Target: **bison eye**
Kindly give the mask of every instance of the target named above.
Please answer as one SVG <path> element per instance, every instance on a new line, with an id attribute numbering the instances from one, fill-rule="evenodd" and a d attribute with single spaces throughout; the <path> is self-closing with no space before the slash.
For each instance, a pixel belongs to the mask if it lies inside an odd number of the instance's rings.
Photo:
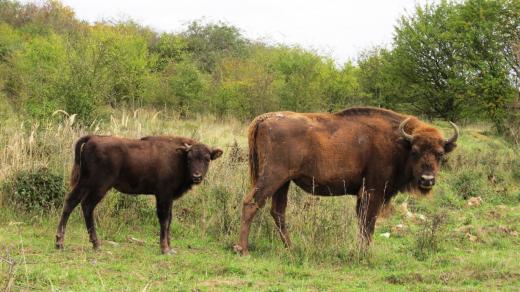
<path id="1" fill-rule="evenodd" d="M 420 155 L 419 152 L 419 151 L 416 150 L 412 150 L 411 153 L 411 155 L 413 159 L 418 159 Z"/>

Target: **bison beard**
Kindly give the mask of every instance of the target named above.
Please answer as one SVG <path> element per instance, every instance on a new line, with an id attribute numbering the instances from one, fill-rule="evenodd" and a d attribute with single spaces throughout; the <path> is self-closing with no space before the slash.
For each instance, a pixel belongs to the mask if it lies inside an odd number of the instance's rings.
<path id="1" fill-rule="evenodd" d="M 157 215 L 160 223 L 160 241 L 161 251 L 166 254 L 170 252 L 170 226 L 172 218 L 172 205 L 174 200 L 179 198 L 195 184 L 200 183 L 206 174 L 211 160 L 215 160 L 222 155 L 222 150 L 209 147 L 203 144 L 187 138 L 162 136 L 156 137 L 147 137 L 137 140 L 108 136 L 86 136 L 79 139 L 75 148 L 75 158 L 71 178 L 72 191 L 66 196 L 61 218 L 57 228 L 56 239 L 56 248 L 62 249 L 66 225 L 69 217 L 74 208 L 81 202 L 82 209 L 89 237 L 95 250 L 99 245 L 94 223 L 93 212 L 96 206 L 103 198 L 109 189 L 114 188 L 123 193 L 130 194 L 153 194 L 156 198 Z"/>
<path id="2" fill-rule="evenodd" d="M 267 113 L 256 118 L 249 127 L 249 163 L 252 188 L 249 194 L 244 198 L 239 242 L 234 248 L 244 255 L 248 253 L 248 238 L 251 223 L 258 209 L 264 206 L 268 198 L 272 198 L 271 212 L 284 245 L 290 248 L 291 242 L 286 225 L 285 214 L 288 188 L 291 181 L 308 193 L 321 196 L 356 195 L 358 200 L 356 209 L 360 223 L 360 236 L 365 246 L 370 243 L 379 211 L 397 192 L 412 188 L 416 189 L 425 194 L 429 192 L 435 183 L 435 177 L 439 169 L 443 155 L 450 152 L 456 147 L 455 143 L 458 137 L 458 128 L 452 123 L 455 133 L 450 139 L 444 139 L 438 130 L 414 117 L 379 108 L 362 107 L 347 109 L 337 113 L 303 113 L 285 112 Z"/>

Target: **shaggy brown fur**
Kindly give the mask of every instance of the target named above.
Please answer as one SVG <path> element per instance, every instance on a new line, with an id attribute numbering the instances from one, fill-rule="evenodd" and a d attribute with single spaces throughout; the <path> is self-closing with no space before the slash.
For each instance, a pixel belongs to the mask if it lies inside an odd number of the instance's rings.
<path id="1" fill-rule="evenodd" d="M 323 196 L 352 195 L 358 196 L 357 212 L 361 222 L 361 237 L 369 244 L 378 212 L 399 191 L 412 187 L 423 193 L 428 193 L 435 181 L 435 176 L 438 172 L 442 155 L 451 151 L 455 148 L 456 135 L 450 139 L 444 139 L 438 130 L 414 117 L 378 108 L 363 107 L 347 109 L 334 114 L 324 113 L 303 113 L 285 112 L 267 113 L 256 118 L 249 127 L 249 162 L 252 190 L 244 199 L 242 214 L 242 224 L 239 243 L 235 248 L 243 254 L 248 254 L 248 237 L 250 224 L 258 209 L 262 207 L 268 198 L 272 197 L 271 212 L 285 246 L 291 246 L 285 223 L 285 211 L 287 203 L 287 191 L 291 181 L 310 194 Z M 404 132 L 399 128 L 402 124 Z"/>
<path id="2" fill-rule="evenodd" d="M 85 136 L 78 140 L 75 147 L 75 157 L 71 177 L 71 184 L 72 190 L 66 197 L 60 222 L 57 229 L 56 240 L 56 247 L 62 249 L 67 221 L 71 212 L 81 202 L 83 212 L 87 229 L 94 248 L 98 248 L 99 244 L 94 225 L 93 212 L 96 206 L 103 198 L 109 189 L 114 188 L 123 193 L 130 194 L 155 194 L 157 205 L 157 213 L 161 227 L 160 242 L 162 252 L 167 254 L 170 250 L 170 239 L 169 232 L 172 216 L 171 212 L 173 200 L 178 199 L 195 184 L 200 183 L 208 170 L 209 162 L 221 156 L 222 150 L 214 149 L 191 139 L 179 137 L 146 137 L 138 140 L 109 136 Z"/>

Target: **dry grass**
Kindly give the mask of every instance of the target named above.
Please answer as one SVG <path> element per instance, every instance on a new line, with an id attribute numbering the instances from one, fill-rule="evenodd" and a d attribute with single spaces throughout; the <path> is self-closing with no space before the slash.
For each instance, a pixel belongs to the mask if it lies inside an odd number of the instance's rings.
<path id="1" fill-rule="evenodd" d="M 225 152 L 223 158 L 212 163 L 206 181 L 175 203 L 174 212 L 177 219 L 194 231 L 201 232 L 203 236 L 211 236 L 232 245 L 238 233 L 242 198 L 249 188 L 247 161 L 244 157 L 247 152 L 246 125 L 235 120 L 222 121 L 210 116 L 200 116 L 191 120 L 183 120 L 173 115 L 167 115 L 161 112 L 146 110 L 116 112 L 105 122 L 100 122 L 87 126 L 75 125 L 74 117 L 62 112 L 56 114 L 62 117 L 61 122 L 40 124 L 20 123 L 18 127 L 4 127 L 0 137 L 6 146 L 1 149 L 0 164 L 0 180 L 8 179 L 9 175 L 23 169 L 33 169 L 43 166 L 62 174 L 67 182 L 73 159 L 73 147 L 76 140 L 84 134 L 105 134 L 136 138 L 148 135 L 175 135 L 191 137 L 212 146 L 221 147 Z M 292 186 L 288 208 L 288 223 L 291 233 L 302 235 L 296 237 L 296 254 L 313 257 L 329 254 L 335 257 L 354 247 L 356 239 L 355 201 L 349 197 L 330 198 L 324 199 L 307 195 Z M 252 249 L 259 248 L 259 240 L 271 247 L 281 246 L 271 217 L 266 210 L 257 216 L 251 235 Z M 116 194 L 110 194 L 97 210 L 97 217 L 107 233 L 116 232 L 120 227 L 120 220 L 116 218 L 119 211 L 115 210 L 121 200 L 136 200 Z M 155 218 L 153 197 L 136 199 L 142 203 L 134 204 L 138 212 L 131 211 L 125 218 L 127 222 L 142 216 L 154 222 Z M 342 230 L 332 237 L 331 230 Z M 286 251 L 279 249 L 281 253 Z"/>

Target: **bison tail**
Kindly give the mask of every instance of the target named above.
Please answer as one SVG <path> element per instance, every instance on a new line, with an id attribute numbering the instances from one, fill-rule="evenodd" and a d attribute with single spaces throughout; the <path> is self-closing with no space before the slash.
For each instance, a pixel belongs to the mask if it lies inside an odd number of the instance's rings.
<path id="1" fill-rule="evenodd" d="M 74 163 L 72 170 L 70 180 L 70 186 L 73 188 L 78 183 L 79 179 L 79 165 L 75 164 Z"/>
<path id="2" fill-rule="evenodd" d="M 74 163 L 71 174 L 70 183 L 71 187 L 74 187 L 78 182 L 80 177 L 81 167 L 81 156 L 83 148 L 83 145 L 88 142 L 91 137 L 92 136 L 84 136 L 79 139 L 76 143 L 75 148 L 75 152 Z"/>
<path id="3" fill-rule="evenodd" d="M 258 157 L 256 145 L 256 137 L 258 126 L 261 121 L 259 118 L 256 118 L 249 127 L 248 132 L 249 155 L 249 164 L 250 180 L 253 187 L 255 185 L 258 178 Z"/>
<path id="4" fill-rule="evenodd" d="M 259 159 L 257 145 L 256 143 L 257 137 L 258 128 L 261 123 L 273 115 L 275 113 L 265 113 L 255 118 L 249 127 L 248 132 L 249 156 L 249 161 L 250 179 L 253 186 L 255 185 L 258 179 L 259 167 Z"/>

